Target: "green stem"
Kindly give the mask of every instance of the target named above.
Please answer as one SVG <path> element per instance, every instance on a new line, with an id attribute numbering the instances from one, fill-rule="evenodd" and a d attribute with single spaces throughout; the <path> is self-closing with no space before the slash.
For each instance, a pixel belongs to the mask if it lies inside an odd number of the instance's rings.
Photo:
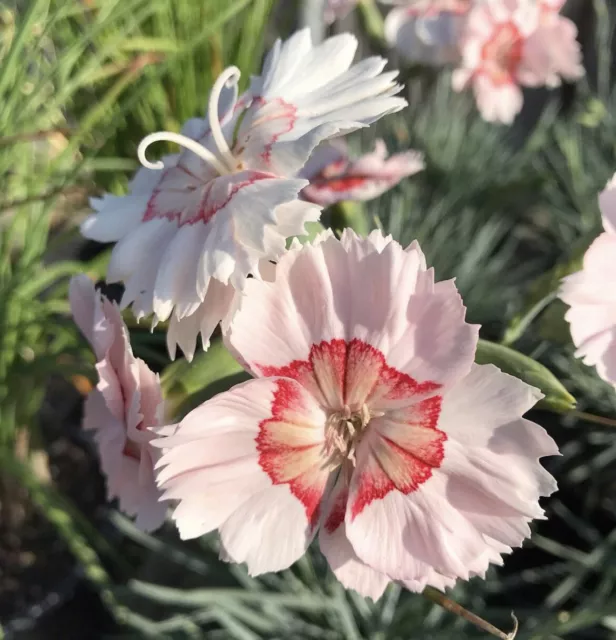
<path id="1" fill-rule="evenodd" d="M 426 587 L 422 593 L 424 597 L 440 606 L 446 610 L 460 617 L 481 629 L 502 640 L 513 640 L 517 634 L 518 626 L 517 618 L 511 613 L 514 623 L 514 629 L 509 633 L 503 632 L 477 615 L 469 611 L 456 602 L 447 597 L 445 594 L 432 587 Z"/>
<path id="2" fill-rule="evenodd" d="M 585 421 L 597 424 L 604 426 L 612 427 L 616 427 L 616 419 L 611 419 L 606 417 L 593 414 L 585 412 L 575 410 L 571 410 L 564 413 L 564 415 L 569 415 Z"/>
<path id="3" fill-rule="evenodd" d="M 382 15 L 377 6 L 374 0 L 359 0 L 358 5 L 358 9 L 360 10 L 366 30 L 371 37 L 383 43 L 384 43 L 384 23 Z"/>
<path id="4" fill-rule="evenodd" d="M 523 335 L 530 325 L 557 297 L 556 291 L 550 293 L 537 302 L 525 315 L 518 319 L 511 325 L 507 329 L 501 342 L 505 346 L 510 346 L 518 340 Z"/>

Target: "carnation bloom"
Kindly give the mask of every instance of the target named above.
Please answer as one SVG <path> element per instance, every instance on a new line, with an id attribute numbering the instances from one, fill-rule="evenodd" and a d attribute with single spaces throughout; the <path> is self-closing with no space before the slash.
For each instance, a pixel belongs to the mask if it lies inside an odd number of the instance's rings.
<path id="1" fill-rule="evenodd" d="M 548 68 L 547 77 L 545 83 L 548 87 L 555 87 L 560 85 L 561 77 L 570 80 L 578 79 L 584 75 L 584 68 L 582 64 L 581 46 L 577 40 L 578 31 L 576 25 L 569 19 L 559 14 L 566 0 L 539 0 L 540 13 L 539 18 L 541 28 L 532 36 L 530 46 L 536 44 L 537 48 L 543 51 L 547 59 Z"/>
<path id="2" fill-rule="evenodd" d="M 122 281 L 126 285 L 121 307 L 131 304 L 138 318 L 154 313 L 156 322 L 169 319 L 168 344 L 172 358 L 178 343 L 190 359 L 199 333 L 206 347 L 214 327 L 226 316 L 232 305 L 234 292 L 242 289 L 248 275 L 259 276 L 261 262 L 278 259 L 285 250 L 286 237 L 304 234 L 304 222 L 317 220 L 321 209 L 297 197 L 307 180 L 295 178 L 316 145 L 325 139 L 360 128 L 407 105 L 405 100 L 394 95 L 402 88 L 394 81 L 397 71 L 381 73 L 386 61 L 376 56 L 351 66 L 358 41 L 349 34 L 338 35 L 313 48 L 308 30 L 302 30 L 283 43 L 278 41 L 265 59 L 262 75 L 252 79 L 249 91 L 237 99 L 238 70 L 232 66 L 221 74 L 211 92 L 206 118 L 188 120 L 180 135 L 162 131 L 146 137 L 139 146 L 139 157 L 144 165 L 130 185 L 130 193 L 123 197 L 108 195 L 91 201 L 98 213 L 86 219 L 81 230 L 87 237 L 103 242 L 115 242 L 106 279 L 110 282 Z M 144 157 L 147 146 L 158 140 L 177 142 L 187 150 L 152 164 Z"/>
<path id="3" fill-rule="evenodd" d="M 186 415 L 174 435 L 155 442 L 167 450 L 158 464 L 158 482 L 166 498 L 179 501 L 172 515 L 183 538 L 192 538 L 218 528 L 226 559 L 247 563 L 250 574 L 284 569 L 300 558 L 319 529 L 319 544 L 337 578 L 346 586 L 376 600 L 393 579 L 416 591 L 428 584 L 441 588 L 484 572 L 531 533 L 527 522 L 543 515 L 537 499 L 555 490 L 555 480 L 538 464 L 538 457 L 558 453 L 554 442 L 541 427 L 520 417 L 541 397 L 535 389 L 489 365 L 473 364 L 479 327 L 465 323 L 465 309 L 452 281 L 436 283 L 416 242 L 407 249 L 376 231 L 364 240 L 347 230 L 340 241 L 326 232 L 311 245 L 292 248 L 278 263 L 275 282 L 250 280 L 227 335 L 228 345 L 255 379 L 218 395 Z"/>
<path id="4" fill-rule="evenodd" d="M 385 21 L 385 37 L 390 47 L 395 48 L 404 59 L 412 63 L 439 66 L 455 62 L 459 59 L 459 40 L 471 4 L 470 0 L 396 0 L 390 0 L 389 4 L 403 5 L 392 9 L 388 14 Z"/>
<path id="5" fill-rule="evenodd" d="M 342 19 L 347 16 L 356 5 L 358 0 L 325 0 L 324 19 L 327 24 L 331 24 L 337 20 Z"/>
<path id="6" fill-rule="evenodd" d="M 453 88 L 458 91 L 472 85 L 480 112 L 485 120 L 510 124 L 521 109 L 523 102 L 522 86 L 536 87 L 544 85 L 554 86 L 560 82 L 560 76 L 573 79 L 579 77 L 583 71 L 579 62 L 579 47 L 575 41 L 576 29 L 572 22 L 559 15 L 554 1 L 532 2 L 525 0 L 485 0 L 474 5 L 468 16 L 461 43 L 462 57 L 462 66 L 453 73 Z"/>
<path id="7" fill-rule="evenodd" d="M 389 159 L 386 144 L 380 139 L 376 141 L 374 152 L 360 156 L 356 161 L 349 158 L 346 147 L 343 143 L 324 143 L 316 148 L 300 175 L 311 182 L 302 192 L 302 196 L 309 201 L 325 206 L 344 200 L 367 200 L 377 197 L 400 182 L 403 178 L 413 175 L 424 168 L 422 153 L 410 151 L 392 155 Z"/>
<path id="8" fill-rule="evenodd" d="M 83 427 L 93 431 L 106 481 L 109 500 L 117 497 L 121 511 L 136 518 L 136 525 L 143 530 L 149 531 L 160 527 L 164 521 L 167 505 L 159 501 L 160 495 L 154 479 L 154 465 L 160 454 L 159 449 L 152 448 L 150 443 L 154 436 L 148 429 L 161 424 L 162 396 L 158 378 L 142 360 L 134 357 L 129 342 L 128 332 L 117 306 L 96 292 L 91 280 L 86 275 L 73 277 L 70 284 L 69 297 L 74 320 L 94 351 L 99 382 L 85 401 Z"/>
<path id="9" fill-rule="evenodd" d="M 576 355 L 583 358 L 586 364 L 595 366 L 600 377 L 610 383 L 616 386 L 616 174 L 599 197 L 599 202 L 605 231 L 591 245 L 584 257 L 582 270 L 565 278 L 560 291 L 560 298 L 571 307 L 564 317 L 570 324 L 571 335 L 577 350 Z"/>

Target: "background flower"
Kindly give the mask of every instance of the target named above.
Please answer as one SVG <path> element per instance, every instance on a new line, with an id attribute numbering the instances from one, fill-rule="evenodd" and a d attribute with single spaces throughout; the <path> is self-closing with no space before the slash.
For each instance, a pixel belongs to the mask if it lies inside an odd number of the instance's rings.
<path id="1" fill-rule="evenodd" d="M 324 19 L 326 23 L 331 24 L 337 20 L 342 19 L 350 13 L 357 4 L 357 0 L 326 0 Z"/>
<path id="2" fill-rule="evenodd" d="M 561 299 L 571 307 L 565 317 L 569 323 L 573 341 L 577 348 L 576 356 L 583 358 L 585 363 L 596 367 L 599 377 L 616 386 L 616 175 L 598 197 L 605 231 L 592 244 L 585 254 L 582 270 L 564 279 L 560 292 Z"/>
<path id="3" fill-rule="evenodd" d="M 459 45 L 460 38 L 467 16 L 472 4 L 470 0 L 417 0 L 403 1 L 386 3 L 400 5 L 389 12 L 385 21 L 385 37 L 389 46 L 396 49 L 403 59 L 414 64 L 440 66 L 458 61 L 460 56 Z"/>
<path id="4" fill-rule="evenodd" d="M 574 25 L 567 19 L 558 15 L 555 5 L 517 0 L 485 0 L 474 5 L 468 17 L 462 38 L 462 65 L 453 74 L 453 86 L 456 91 L 472 86 L 479 110 L 486 120 L 510 124 L 522 107 L 523 97 L 521 87 L 554 86 L 560 83 L 560 76 L 573 79 L 584 73 L 580 63 L 580 49 L 575 39 L 577 31 Z"/>
<path id="5" fill-rule="evenodd" d="M 116 304 L 109 301 L 96 291 L 92 282 L 87 276 L 76 276 L 71 281 L 69 297 L 74 320 L 94 351 L 99 382 L 85 402 L 83 428 L 93 431 L 106 481 L 109 499 L 118 499 L 120 509 L 135 519 L 137 526 L 146 531 L 157 529 L 164 522 L 167 504 L 159 501 L 160 493 L 156 488 L 153 469 L 160 452 L 149 445 L 154 436 L 149 427 L 160 425 L 163 401 L 157 375 L 152 372 L 142 360 L 134 357 L 129 342 L 128 333 Z"/>
<path id="6" fill-rule="evenodd" d="M 400 182 L 404 178 L 413 175 L 424 168 L 422 153 L 409 151 L 388 156 L 387 147 L 382 139 L 376 141 L 374 151 L 363 155 L 356 159 L 349 158 L 346 146 L 342 143 L 324 143 L 316 148 L 300 174 L 311 182 L 302 190 L 302 196 L 308 200 L 322 206 L 327 206 L 340 201 L 347 200 L 364 201 L 377 197 Z"/>

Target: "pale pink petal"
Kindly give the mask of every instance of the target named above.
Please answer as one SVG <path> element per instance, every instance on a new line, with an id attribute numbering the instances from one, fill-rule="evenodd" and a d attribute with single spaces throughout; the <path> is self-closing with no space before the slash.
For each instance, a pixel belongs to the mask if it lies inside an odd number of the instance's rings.
<path id="1" fill-rule="evenodd" d="M 417 589 L 423 584 L 434 584 L 435 577 L 427 569 L 433 570 L 448 582 L 456 578 L 468 579 L 473 574 L 483 575 L 489 563 L 499 561 L 499 555 L 522 543 L 531 533 L 527 522 L 544 514 L 537 501 L 557 489 L 555 481 L 538 463 L 539 458 L 558 453 L 556 445 L 542 428 L 519 417 L 541 397 L 533 388 L 491 366 L 474 365 L 469 375 L 448 386 L 436 395 L 385 411 L 383 416 L 372 419 L 357 451 L 357 464 L 351 482 L 346 518 L 347 534 L 357 555 L 371 567 L 397 580 L 410 581 L 410 588 Z M 377 541 L 392 540 L 386 549 Z"/>
<path id="2" fill-rule="evenodd" d="M 88 217 L 81 225 L 81 232 L 85 237 L 102 242 L 118 241 L 132 231 L 139 227 L 151 196 L 152 191 L 158 183 L 162 172 L 141 168 L 131 183 L 133 191 L 127 196 L 116 196 L 107 194 L 100 198 L 91 198 L 90 203 L 96 214 Z M 168 171 L 177 164 L 179 155 L 173 155 L 162 158 Z"/>
<path id="3" fill-rule="evenodd" d="M 362 477 L 356 472 L 352 481 L 346 519 L 347 536 L 359 558 L 375 569 L 388 575 L 397 580 L 421 580 L 431 568 L 447 577 L 469 579 L 469 565 L 485 548 L 485 543 L 480 533 L 458 512 L 450 505 L 438 490 L 430 491 L 427 482 L 409 496 L 389 485 L 393 482 L 383 472 L 375 461 L 369 467 L 359 453 L 358 463 L 363 469 Z M 357 511 L 357 497 L 363 495 L 370 487 L 376 488 L 379 496 Z M 389 541 L 387 545 L 383 545 L 383 540 Z"/>
<path id="4" fill-rule="evenodd" d="M 108 474 L 108 493 L 110 499 L 117 498 L 120 510 L 135 519 L 135 525 L 140 529 L 147 532 L 157 530 L 163 523 L 166 516 L 168 505 L 166 501 L 159 501 L 160 493 L 155 485 L 151 460 L 146 462 L 148 471 L 145 475 L 142 471 L 144 465 L 144 457 L 141 463 L 133 458 L 123 455 L 118 461 L 118 466 L 113 474 Z"/>
<path id="5" fill-rule="evenodd" d="M 344 166 L 348 158 L 348 151 L 347 146 L 343 139 L 334 139 L 333 141 L 329 141 L 322 143 L 315 148 L 310 157 L 298 175 L 298 177 L 304 178 L 310 181 L 321 173 L 325 171 L 329 172 L 334 171 L 340 166 Z"/>
<path id="6" fill-rule="evenodd" d="M 485 535 L 510 547 L 518 546 L 530 532 L 527 523 L 531 518 L 543 516 L 538 504 L 539 497 L 549 495 L 556 490 L 556 482 L 538 463 L 539 458 L 559 453 L 556 444 L 543 428 L 519 417 L 541 398 L 540 393 L 519 380 L 501 372 L 491 365 L 481 366 L 475 365 L 469 375 L 448 389 L 444 395 L 438 426 L 447 436 L 443 463 L 434 474 L 443 482 L 448 499 L 458 509 Z"/>
<path id="7" fill-rule="evenodd" d="M 146 195 L 150 197 L 151 193 L 156 187 L 160 180 L 161 176 L 160 171 L 148 169 L 142 166 L 128 184 L 131 195 Z M 169 168 L 176 165 L 180 157 L 180 154 L 166 155 L 161 158 L 165 167 Z"/>
<path id="8" fill-rule="evenodd" d="M 284 375 L 305 380 L 311 376 L 314 368 L 311 359 L 319 355 L 318 346 L 338 340 L 350 341 L 356 339 L 374 348 L 381 367 L 384 363 L 413 378 L 415 382 L 434 381 L 440 384 L 467 373 L 473 361 L 478 328 L 464 323 L 465 310 L 455 288 L 430 293 L 430 278 L 425 269 L 425 260 L 420 252 L 403 250 L 397 243 L 376 241 L 378 233 L 365 240 L 348 233 L 341 242 L 330 236 L 314 245 L 307 245 L 282 257 L 278 263 L 276 281 L 270 284 L 253 280 L 247 283 L 246 293 L 231 323 L 227 341 L 250 370 L 257 375 Z"/>
<path id="9" fill-rule="evenodd" d="M 372 598 L 375 602 L 381 597 L 390 581 L 386 575 L 374 570 L 360 560 L 353 549 L 346 535 L 346 529 L 344 521 L 348 496 L 348 487 L 342 473 L 329 497 L 319 534 L 319 545 L 337 579 L 347 588 L 353 589 L 363 596 Z"/>
<path id="10" fill-rule="evenodd" d="M 486 536 L 484 536 L 487 546 L 486 551 L 479 556 L 476 560 L 471 562 L 469 568 L 470 577 L 478 576 L 484 578 L 490 564 L 501 566 L 503 562 L 501 555 L 506 554 L 511 552 L 511 548 L 491 540 Z M 417 580 L 405 580 L 400 582 L 409 590 L 420 593 L 429 585 L 442 591 L 455 587 L 456 579 L 444 576 L 433 569 L 428 569 L 423 577 Z"/>
<path id="11" fill-rule="evenodd" d="M 586 364 L 595 366 L 600 377 L 612 384 L 616 384 L 616 289 L 614 285 L 614 274 L 616 267 L 616 234 L 604 232 L 597 238 L 586 252 L 582 271 L 572 274 L 564 279 L 559 294 L 562 300 L 570 306 L 565 316 L 570 325 L 571 335 L 577 349 L 576 356 L 583 357 Z M 609 229 L 610 223 L 604 212 L 604 223 Z M 602 206 L 609 202 L 604 195 Z"/>
<path id="12" fill-rule="evenodd" d="M 314 534 L 314 529 L 306 523 L 303 505 L 291 494 L 286 486 L 277 485 L 252 495 L 249 501 L 239 510 L 232 514 L 220 528 L 221 541 L 229 557 L 236 563 L 246 562 L 249 575 L 253 576 L 268 572 L 286 569 L 304 554 Z"/>
<path id="13" fill-rule="evenodd" d="M 449 437 L 466 446 L 487 446 L 498 427 L 518 418 L 535 405 L 543 397 L 539 391 L 516 378 L 503 373 L 492 365 L 473 365 L 470 373 L 458 383 L 451 386 L 443 396 L 439 422 Z M 553 447 L 553 442 L 539 426 L 536 430 L 537 435 L 544 434 Z M 541 455 L 553 455 L 553 452 Z"/>
<path id="14" fill-rule="evenodd" d="M 132 303 L 135 315 L 139 319 L 153 312 L 153 291 L 158 270 L 160 257 L 173 238 L 175 231 L 173 223 L 163 219 L 155 219 L 142 224 L 133 232 L 123 237 L 115 246 L 112 251 L 107 274 L 107 282 L 124 282 L 125 288 L 122 300 L 122 306 L 126 307 Z"/>
<path id="15" fill-rule="evenodd" d="M 578 31 L 574 22 L 567 18 L 558 14 L 558 10 L 544 10 L 541 14 L 541 25 L 537 32 L 543 40 L 543 46 L 549 57 L 550 65 L 548 81 L 548 86 L 554 86 L 560 83 L 560 77 L 571 81 L 576 80 L 583 76 L 585 72 L 582 63 L 581 45 L 577 40 Z"/>
<path id="16" fill-rule="evenodd" d="M 110 347 L 114 338 L 115 327 L 105 319 L 101 296 L 95 289 L 91 280 L 85 275 L 78 275 L 71 279 L 69 287 L 69 300 L 74 321 L 94 351 L 97 359 L 101 359 Z"/>
<path id="17" fill-rule="evenodd" d="M 117 498 L 121 510 L 136 518 L 136 525 L 145 530 L 153 530 L 161 525 L 165 517 L 166 505 L 159 502 L 160 494 L 154 481 L 153 466 L 158 453 L 150 448 L 150 442 L 155 436 L 148 429 L 156 425 L 161 417 L 162 394 L 157 376 L 142 361 L 135 358 L 130 347 L 127 330 L 116 304 L 110 302 L 95 291 L 93 283 L 86 277 L 74 277 L 70 285 L 70 299 L 75 319 L 83 333 L 91 340 L 97 360 L 96 367 L 99 379 L 96 389 L 91 392 L 84 406 L 84 428 L 92 431 L 99 453 L 102 470 L 106 477 L 107 492 L 110 499 Z"/>
<path id="18" fill-rule="evenodd" d="M 448 588 L 451 588 L 455 585 L 456 579 L 446 577 L 433 570 L 429 569 L 426 572 L 425 576 L 417 580 L 404 580 L 399 582 L 412 592 L 420 593 L 429 585 L 443 591 Z"/>
<path id="19" fill-rule="evenodd" d="M 486 548 L 482 536 L 447 500 L 441 488 L 437 486 L 433 474 L 443 462 L 446 437 L 437 427 L 439 396 L 421 402 L 415 408 L 409 407 L 404 415 L 389 415 L 371 420 L 368 431 L 360 443 L 357 455 L 357 466 L 352 478 L 345 521 L 349 538 L 358 556 L 372 567 L 398 580 L 420 580 L 429 566 L 449 577 L 468 578 L 468 564 Z M 378 538 L 391 540 L 391 544 L 386 548 L 376 544 Z"/>
<path id="20" fill-rule="evenodd" d="M 459 92 L 467 88 L 470 84 L 472 80 L 473 76 L 473 72 L 468 69 L 455 69 L 452 74 L 452 87 L 454 91 Z"/>
<path id="21" fill-rule="evenodd" d="M 475 80 L 474 89 L 478 108 L 483 118 L 489 122 L 501 122 L 505 124 L 511 124 L 521 109 L 523 104 L 523 95 L 521 89 L 511 82 L 499 86 L 493 84 L 488 78 L 480 77 Z"/>
<path id="22" fill-rule="evenodd" d="M 563 8 L 566 3 L 566 0 L 539 0 L 539 4 L 544 8 L 550 11 L 559 12 Z"/>
<path id="23" fill-rule="evenodd" d="M 181 317 L 193 313 L 203 301 L 204 297 L 198 285 L 200 259 L 208 231 L 205 225 L 187 225 L 180 228 L 166 248 L 161 258 L 161 265 L 156 276 L 154 287 L 153 307 L 158 320 L 163 321 L 167 320 L 175 308 L 176 314 Z"/>
<path id="24" fill-rule="evenodd" d="M 321 162 L 321 167 L 311 175 L 305 174 L 311 183 L 303 190 L 302 195 L 309 200 L 325 206 L 344 200 L 367 200 L 377 197 L 400 182 L 403 178 L 409 177 L 424 168 L 422 153 L 412 151 L 396 154 L 388 158 L 385 143 L 381 140 L 377 140 L 374 151 L 359 157 L 357 160 L 351 160 L 334 150 L 329 154 L 324 144 L 317 148 L 319 158 L 313 162 L 314 169 Z M 331 163 L 323 163 L 324 158 L 327 154 L 333 158 Z"/>
<path id="25" fill-rule="evenodd" d="M 353 9 L 357 3 L 357 0 L 326 0 L 324 15 L 324 19 L 327 24 L 331 24 L 337 20 L 340 20 L 346 17 Z"/>
<path id="26" fill-rule="evenodd" d="M 227 555 L 236 562 L 246 562 L 250 573 L 254 574 L 286 568 L 302 555 L 313 537 L 320 514 L 320 504 L 330 474 L 323 468 L 321 455 L 325 414 L 310 395 L 292 380 L 271 378 L 245 383 L 215 397 L 188 414 L 172 435 L 155 442 L 165 450 L 159 462 L 158 484 L 165 492 L 164 497 L 180 500 L 173 516 L 183 538 L 196 537 L 218 527 Z"/>
<path id="27" fill-rule="evenodd" d="M 163 406 L 163 399 L 159 376 L 151 370 L 143 360 L 136 358 L 138 389 L 139 387 L 139 411 L 142 424 L 138 425 L 141 437 L 147 437 L 148 443 L 152 438 L 143 425 L 155 425 L 159 423 Z"/>
<path id="28" fill-rule="evenodd" d="M 284 255 L 277 264 L 276 281 L 272 283 L 254 280 L 247 282 L 244 296 L 230 326 L 227 342 L 254 373 L 263 372 L 268 367 L 279 367 L 289 365 L 296 360 L 307 360 L 313 345 L 325 340 L 344 336 L 345 328 L 336 311 L 336 305 L 344 305 L 348 295 L 337 298 L 338 289 L 349 276 L 346 255 L 339 242 L 334 239 L 325 239 L 316 246 L 308 245 Z"/>

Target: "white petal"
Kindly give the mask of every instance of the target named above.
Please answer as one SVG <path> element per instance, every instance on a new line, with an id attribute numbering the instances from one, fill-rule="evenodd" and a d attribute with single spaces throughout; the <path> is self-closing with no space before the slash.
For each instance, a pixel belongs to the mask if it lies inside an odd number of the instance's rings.
<path id="1" fill-rule="evenodd" d="M 180 347 L 188 361 L 192 360 L 195 351 L 197 336 L 201 334 L 204 349 L 208 349 L 211 336 L 218 324 L 227 322 L 227 317 L 232 307 L 236 291 L 229 285 L 225 285 L 216 280 L 211 280 L 204 299 L 192 314 L 179 318 L 176 313 L 171 317 L 167 334 L 167 345 L 171 360 L 175 359 L 176 347 Z"/>
<path id="2" fill-rule="evenodd" d="M 165 252 L 161 258 L 161 265 L 158 271 L 154 287 L 154 311 L 161 322 L 167 320 L 174 307 L 181 303 L 185 306 L 198 305 L 201 299 L 197 289 L 197 270 L 205 236 L 207 230 L 201 225 L 184 225 L 176 232 L 172 240 L 167 246 Z"/>
<path id="3" fill-rule="evenodd" d="M 88 217 L 82 224 L 80 229 L 83 236 L 101 242 L 110 242 L 119 240 L 139 225 L 146 210 L 150 194 L 140 195 L 129 195 L 120 197 L 106 194 L 102 199 L 91 199 L 91 206 L 96 209 L 97 213 Z"/>

